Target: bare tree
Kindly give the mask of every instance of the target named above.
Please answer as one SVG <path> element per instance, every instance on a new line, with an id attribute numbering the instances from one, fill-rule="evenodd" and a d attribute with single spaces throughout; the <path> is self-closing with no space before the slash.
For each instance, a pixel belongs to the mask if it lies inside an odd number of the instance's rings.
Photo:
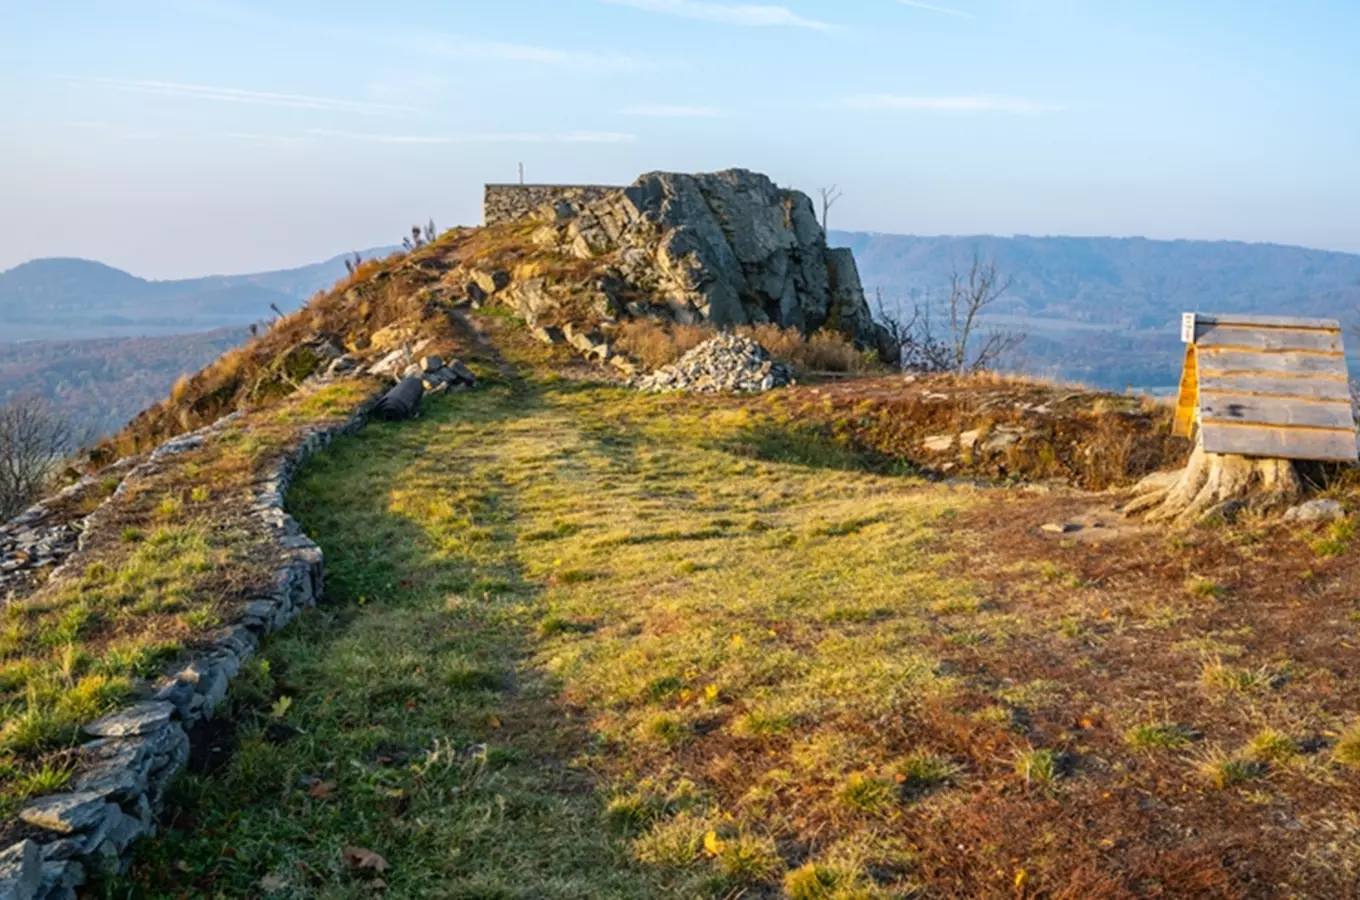
<path id="1" fill-rule="evenodd" d="M 913 372 L 929 374 L 952 371 L 952 349 L 950 345 L 936 336 L 931 318 L 929 304 L 913 302 L 909 318 L 898 311 L 889 310 L 884 300 L 881 288 L 876 288 L 876 317 L 886 330 L 890 341 L 899 348 L 899 364 L 902 369 Z"/>
<path id="2" fill-rule="evenodd" d="M 826 231 L 829 213 L 830 208 L 843 196 L 843 193 L 838 191 L 837 185 L 833 185 L 829 188 L 819 188 L 819 192 L 821 197 L 822 215 L 822 222 L 823 230 Z"/>
<path id="3" fill-rule="evenodd" d="M 1024 335 L 1013 331 L 992 330 L 980 335 L 977 331 L 979 314 L 1004 296 L 1012 285 L 1011 279 L 1001 277 L 994 261 L 983 261 L 975 249 L 966 277 L 956 267 L 951 275 L 948 306 L 953 365 L 952 369 L 957 374 L 991 368 L 998 360 L 1024 340 Z"/>
<path id="4" fill-rule="evenodd" d="M 903 369 L 923 373 L 948 373 L 961 374 L 989 369 L 1024 340 L 1024 335 L 1015 331 L 995 330 L 979 333 L 979 318 L 983 311 L 1002 297 L 1011 285 L 1010 280 L 1001 278 L 994 262 L 984 262 L 975 251 L 967 275 L 955 270 L 951 275 L 947 311 L 947 333 L 938 332 L 930 301 L 913 297 L 910 316 L 888 310 L 879 288 L 877 292 L 877 318 L 887 331 L 891 340 L 901 348 L 900 361 Z"/>
<path id="5" fill-rule="evenodd" d="M 71 448 L 73 432 L 69 422 L 52 412 L 45 402 L 38 396 L 23 396 L 0 405 L 0 521 L 8 520 L 40 497 L 49 481 L 53 468 Z"/>

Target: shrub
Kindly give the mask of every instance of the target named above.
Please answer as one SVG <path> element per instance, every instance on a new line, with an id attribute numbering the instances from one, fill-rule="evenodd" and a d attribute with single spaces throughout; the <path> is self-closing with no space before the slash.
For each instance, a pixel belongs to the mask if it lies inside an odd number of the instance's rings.
<path id="1" fill-rule="evenodd" d="M 1053 750 L 1045 748 L 1038 748 L 1019 752 L 1016 757 L 1015 772 L 1024 778 L 1027 784 L 1036 783 L 1043 785 L 1053 782 L 1060 774 L 1060 755 Z"/>

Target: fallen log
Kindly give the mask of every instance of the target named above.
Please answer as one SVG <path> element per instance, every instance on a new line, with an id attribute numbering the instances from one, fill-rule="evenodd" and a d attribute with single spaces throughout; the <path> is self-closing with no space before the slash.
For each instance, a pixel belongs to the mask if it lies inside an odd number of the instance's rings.
<path id="1" fill-rule="evenodd" d="M 386 420 L 403 420 L 412 418 L 417 412 L 424 390 L 422 379 L 416 375 L 404 379 L 386 393 L 379 401 L 373 413 L 376 417 Z"/>

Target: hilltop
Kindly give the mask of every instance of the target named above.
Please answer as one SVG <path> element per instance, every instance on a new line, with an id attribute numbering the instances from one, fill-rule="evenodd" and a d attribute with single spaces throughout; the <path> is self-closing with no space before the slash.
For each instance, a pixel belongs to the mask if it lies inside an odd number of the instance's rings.
<path id="1" fill-rule="evenodd" d="M 3 876 L 30 887 L 23 900 L 70 898 L 80 880 L 115 895 L 631 898 L 1334 897 L 1351 890 L 1360 840 L 1360 688 L 1348 677 L 1357 636 L 1355 527 L 1350 517 L 1319 523 L 1251 518 L 1170 534 L 1121 517 L 1122 490 L 1145 473 L 1182 463 L 1188 443 L 1170 435 L 1170 411 L 1149 399 L 991 375 L 905 375 L 891 369 L 849 253 L 827 245 L 805 196 L 736 170 L 704 176 L 652 173 L 627 186 L 490 187 L 486 227 L 451 230 L 409 252 L 369 261 L 306 306 L 186 380 L 92 456 L 89 474 L 0 533 L 10 597 L 0 640 L 0 803 L 7 815 Z M 637 376 L 707 344 L 719 326 L 761 342 L 797 385 L 753 393 L 643 393 Z M 373 399 L 399 379 L 420 377 L 430 389 L 413 421 L 370 421 Z M 1349 510 L 1360 497 L 1353 473 L 1333 471 L 1326 490 Z"/>

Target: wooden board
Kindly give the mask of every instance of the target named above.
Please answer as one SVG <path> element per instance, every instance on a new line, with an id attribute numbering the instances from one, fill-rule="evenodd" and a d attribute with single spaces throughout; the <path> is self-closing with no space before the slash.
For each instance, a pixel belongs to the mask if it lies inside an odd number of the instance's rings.
<path id="1" fill-rule="evenodd" d="M 1202 374 L 1217 373 L 1233 373 L 1252 374 L 1263 373 L 1293 375 L 1323 375 L 1347 377 L 1346 359 L 1340 354 L 1309 353 L 1297 351 L 1266 353 L 1237 350 L 1197 347 L 1199 368 Z"/>
<path id="2" fill-rule="evenodd" d="M 1187 353 L 1173 433 L 1189 436 L 1194 430 L 1186 415 L 1199 423 L 1201 441 L 1206 452 L 1312 460 L 1356 461 L 1357 453 L 1356 434 L 1349 389 L 1349 378 L 1340 327 L 1336 320 L 1261 316 L 1186 314 L 1182 328 L 1194 334 Z"/>
<path id="3" fill-rule="evenodd" d="M 1337 331 L 1304 329 L 1267 329 L 1228 325 L 1206 324 L 1197 322 L 1194 344 L 1202 350 L 1208 348 L 1227 348 L 1260 352 L 1277 352 L 1293 350 L 1341 354 L 1343 349 L 1342 335 Z"/>
<path id="4" fill-rule="evenodd" d="M 1340 322 L 1334 319 L 1230 314 L 1214 314 L 1196 313 L 1195 318 L 1197 325 L 1212 324 L 1244 326 L 1267 328 L 1298 328 L 1340 331 Z"/>
<path id="5" fill-rule="evenodd" d="M 1298 377 L 1283 375 L 1242 375 L 1207 373 L 1198 373 L 1198 392 L 1206 394 L 1228 392 L 1263 396 L 1288 397 L 1317 400 L 1349 400 L 1350 396 L 1348 383 L 1343 379 L 1332 376 Z"/>
<path id="6" fill-rule="evenodd" d="M 1219 421 L 1287 426 L 1294 425 L 1345 430 L 1353 427 L 1352 411 L 1349 399 L 1342 401 L 1318 401 L 1293 398 L 1279 398 L 1201 391 L 1198 413 L 1202 422 Z"/>
<path id="7" fill-rule="evenodd" d="M 1354 430 L 1309 429 L 1296 427 L 1286 428 L 1213 422 L 1201 422 L 1200 429 L 1205 450 L 1209 452 L 1226 453 L 1249 456 L 1328 461 L 1354 461 L 1357 457 L 1357 444 Z"/>

